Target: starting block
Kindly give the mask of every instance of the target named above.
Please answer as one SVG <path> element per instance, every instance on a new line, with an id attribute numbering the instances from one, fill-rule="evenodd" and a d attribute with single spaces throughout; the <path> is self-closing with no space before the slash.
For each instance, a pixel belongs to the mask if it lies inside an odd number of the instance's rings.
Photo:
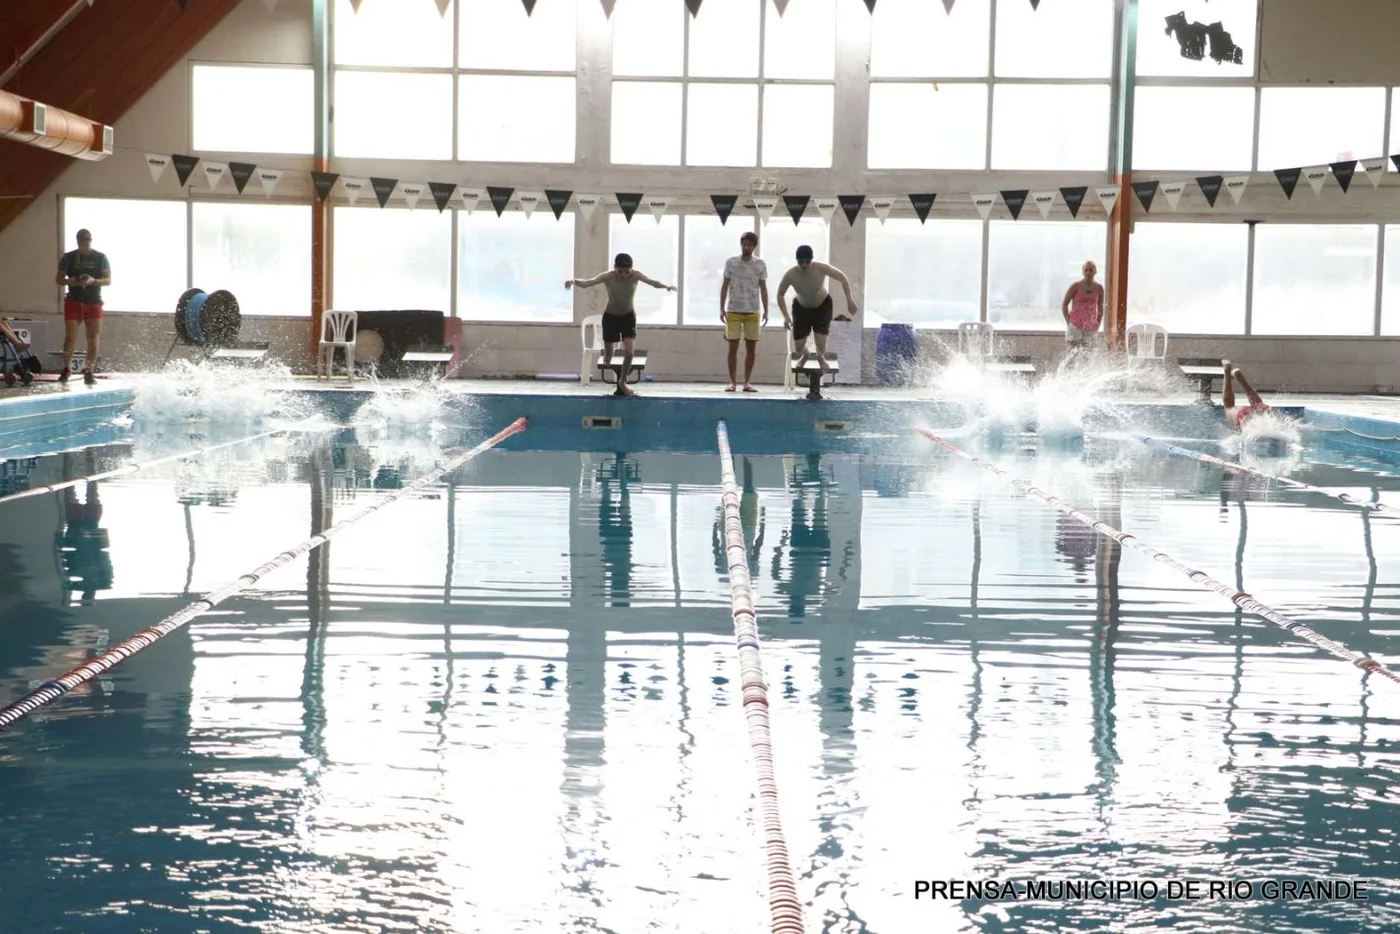
<path id="1" fill-rule="evenodd" d="M 401 361 L 412 374 L 423 376 L 445 374 L 446 368 L 454 356 L 453 350 L 439 350 L 417 349 L 408 351 L 402 354 Z"/>
<path id="2" fill-rule="evenodd" d="M 600 380 L 606 383 L 618 384 L 625 355 L 619 351 L 610 358 L 600 354 L 597 360 L 597 365 Z M 631 369 L 627 377 L 627 383 L 641 383 L 647 362 L 647 354 L 645 350 L 635 349 L 633 355 Z M 608 373 L 612 373 L 612 379 L 608 378 Z"/>
<path id="3" fill-rule="evenodd" d="M 1217 379 L 1223 380 L 1224 370 L 1221 361 L 1217 358 L 1179 358 L 1177 362 L 1180 372 L 1196 385 L 1198 403 L 1209 404 L 1211 399 L 1211 390 L 1213 382 Z"/>
<path id="4" fill-rule="evenodd" d="M 803 365 L 799 366 L 797 360 L 789 359 L 792 365 L 791 370 L 799 379 L 803 376 L 807 377 L 808 391 L 806 398 L 810 400 L 820 400 L 824 398 L 821 393 L 822 373 L 820 361 L 813 355 L 807 359 Z M 841 370 L 836 354 L 828 353 L 827 358 L 828 367 L 827 374 L 829 378 L 828 385 L 834 384 L 835 375 Z"/>

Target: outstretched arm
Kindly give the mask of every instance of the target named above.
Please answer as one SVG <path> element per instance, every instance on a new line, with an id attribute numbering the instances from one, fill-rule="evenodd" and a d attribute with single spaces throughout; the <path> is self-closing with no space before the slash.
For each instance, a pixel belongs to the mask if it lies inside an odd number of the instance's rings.
<path id="1" fill-rule="evenodd" d="M 608 280 L 613 274 L 611 270 L 587 279 L 571 279 L 566 281 L 565 288 L 568 289 L 576 285 L 582 288 L 589 288 L 600 284 Z"/>
<path id="2" fill-rule="evenodd" d="M 672 285 L 668 285 L 635 271 L 634 274 L 644 283 L 658 289 L 663 289 L 669 291 L 676 291 L 676 287 Z"/>
<path id="3" fill-rule="evenodd" d="M 829 264 L 822 264 L 827 275 L 841 284 L 846 298 L 848 310 L 852 315 L 858 314 L 858 306 L 853 294 L 852 286 L 848 276 L 841 270 Z"/>

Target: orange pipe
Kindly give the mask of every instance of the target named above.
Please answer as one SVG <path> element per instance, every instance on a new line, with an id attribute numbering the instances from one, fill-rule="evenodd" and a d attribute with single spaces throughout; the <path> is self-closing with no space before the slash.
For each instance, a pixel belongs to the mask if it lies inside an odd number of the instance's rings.
<path id="1" fill-rule="evenodd" d="M 75 114 L 0 90 L 0 138 L 6 138 L 80 159 L 95 161 L 105 159 L 111 152 L 108 140 L 108 127 Z M 42 132 L 35 131 L 42 124 Z"/>

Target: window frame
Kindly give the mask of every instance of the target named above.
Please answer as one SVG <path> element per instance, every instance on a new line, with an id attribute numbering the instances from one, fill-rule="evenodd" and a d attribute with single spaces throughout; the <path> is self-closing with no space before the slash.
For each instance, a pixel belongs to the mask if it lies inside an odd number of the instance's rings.
<path id="1" fill-rule="evenodd" d="M 55 270 L 58 258 L 75 248 L 73 239 L 69 236 L 67 220 L 68 202 L 73 201 L 156 202 L 178 205 L 183 208 L 184 235 L 184 288 L 189 289 L 193 259 L 193 200 L 165 196 L 101 195 L 74 193 L 64 193 L 60 195 L 57 223 L 58 250 L 53 259 Z M 131 314 L 162 314 L 166 309 L 123 308 L 111 304 L 109 297 L 104 293 L 104 314 L 126 315 Z M 120 260 L 119 256 L 113 268 L 119 268 Z M 102 250 L 99 243 L 98 251 L 107 254 L 109 250 Z M 46 281 L 53 273 L 45 273 Z"/>

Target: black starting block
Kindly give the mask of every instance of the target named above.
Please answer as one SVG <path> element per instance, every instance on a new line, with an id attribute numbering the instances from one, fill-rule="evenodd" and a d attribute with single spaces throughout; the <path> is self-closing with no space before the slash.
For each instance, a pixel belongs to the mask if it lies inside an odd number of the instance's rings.
<path id="1" fill-rule="evenodd" d="M 808 383 L 808 392 L 806 398 L 810 400 L 820 400 L 824 398 L 821 393 L 822 379 L 822 372 L 820 362 L 815 356 L 811 356 L 800 367 L 797 360 L 792 360 L 792 371 L 799 379 L 805 375 Z M 836 354 L 827 353 L 828 371 L 828 385 L 834 384 L 835 376 L 839 371 L 840 367 Z"/>
<path id="2" fill-rule="evenodd" d="M 1223 379 L 1224 373 L 1223 365 L 1218 358 L 1179 358 L 1177 362 L 1179 370 L 1189 380 L 1195 383 L 1197 391 L 1197 403 L 1210 404 L 1212 383 L 1217 379 Z"/>
<path id="3" fill-rule="evenodd" d="M 616 384 L 619 380 L 625 355 L 619 350 L 610 359 L 604 355 L 599 355 L 597 362 L 600 380 L 606 383 Z M 627 383 L 641 383 L 647 362 L 647 351 L 640 349 L 635 349 L 633 355 L 631 369 L 627 377 Z"/>

